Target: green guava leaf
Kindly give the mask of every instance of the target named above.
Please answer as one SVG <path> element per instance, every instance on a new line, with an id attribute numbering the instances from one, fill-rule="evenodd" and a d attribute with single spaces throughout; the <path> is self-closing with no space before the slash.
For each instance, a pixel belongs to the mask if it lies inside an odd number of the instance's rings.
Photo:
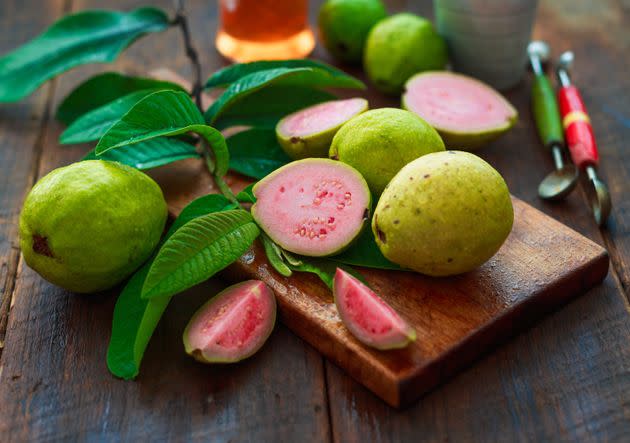
<path id="1" fill-rule="evenodd" d="M 277 245 L 262 231 L 260 238 L 262 242 L 267 258 L 269 262 L 276 271 L 281 275 L 289 278 L 292 274 L 292 272 L 285 262 L 283 257 L 281 248 Z"/>
<path id="2" fill-rule="evenodd" d="M 229 154 L 225 140 L 219 131 L 205 124 L 203 117 L 190 97 L 184 92 L 168 90 L 162 90 L 148 95 L 135 104 L 128 112 L 105 133 L 96 146 L 95 153 L 99 156 L 113 149 L 135 144 L 159 137 L 180 135 L 190 132 L 194 132 L 202 136 L 210 146 L 214 154 L 214 169 L 213 174 L 218 177 L 222 177 L 227 173 L 229 166 Z"/>
<path id="3" fill-rule="evenodd" d="M 111 373 L 124 379 L 132 379 L 138 375 L 141 361 L 147 345 L 171 298 L 165 297 L 149 300 L 141 298 L 141 291 L 154 259 L 151 259 L 132 276 L 119 296 L 114 311 L 112 330 L 107 356 L 107 364 Z M 233 208 L 235 206 L 221 195 L 211 194 L 199 198 L 193 201 L 183 209 L 178 218 L 174 221 L 162 242 L 166 241 L 182 226 L 193 219 L 211 213 Z"/>
<path id="4" fill-rule="evenodd" d="M 205 118 L 208 124 L 213 124 L 225 112 L 239 101 L 263 88 L 271 86 L 304 86 L 313 88 L 334 87 L 360 88 L 363 84 L 350 76 L 335 76 L 323 69 L 311 67 L 293 68 L 285 68 L 281 67 L 252 73 L 247 75 L 232 83 L 206 111 Z"/>
<path id="5" fill-rule="evenodd" d="M 114 72 L 107 72 L 91 77 L 74 89 L 62 102 L 57 109 L 56 116 L 58 120 L 68 125 L 83 115 L 93 110 L 109 103 L 119 98 L 137 91 L 153 89 L 158 90 L 167 89 L 185 91 L 182 87 L 176 83 L 141 77 L 129 76 Z"/>
<path id="6" fill-rule="evenodd" d="M 328 258 L 333 261 L 350 265 L 387 270 L 396 270 L 400 271 L 404 269 L 385 258 L 376 244 L 372 231 L 369 228 L 364 230 L 356 241 L 347 249 L 340 254 Z"/>
<path id="7" fill-rule="evenodd" d="M 161 247 L 152 265 L 143 287 L 142 298 L 169 297 L 206 280 L 235 261 L 247 251 L 260 232 L 249 212 L 240 209 L 211 214 L 194 219 L 176 231 Z"/>
<path id="8" fill-rule="evenodd" d="M 22 99 L 34 91 L 43 83 L 59 74 L 79 65 L 90 63 L 112 62 L 127 47 L 144 34 L 165 30 L 169 25 L 169 20 L 165 12 L 155 8 L 140 8 L 128 13 L 113 11 L 91 10 L 65 16 L 55 23 L 42 34 L 24 45 L 0 58 L 0 102 L 12 102 Z"/>
<path id="9" fill-rule="evenodd" d="M 230 155 L 230 169 L 250 177 L 260 179 L 282 166 L 292 161 L 279 145 L 274 130 L 254 128 L 240 132 L 230 137 L 226 141 Z"/>
<path id="10" fill-rule="evenodd" d="M 239 202 L 244 203 L 255 203 L 257 199 L 256 198 L 253 194 L 253 188 L 256 183 L 252 183 L 245 188 L 241 191 L 240 191 L 236 197 Z"/>
<path id="11" fill-rule="evenodd" d="M 200 158 L 201 156 L 195 146 L 175 138 L 160 137 L 109 151 L 98 157 L 92 149 L 82 160 L 108 160 L 122 163 L 140 170 L 145 170 L 165 165 L 173 162 L 190 158 Z"/>
<path id="12" fill-rule="evenodd" d="M 279 68 L 317 68 L 327 72 L 333 77 L 343 78 L 345 82 L 355 88 L 365 88 L 365 85 L 360 81 L 350 76 L 344 72 L 334 67 L 319 61 L 306 59 L 294 59 L 292 60 L 264 61 L 258 61 L 247 63 L 234 64 L 215 72 L 206 82 L 205 87 L 207 89 L 218 87 L 225 87 L 242 78 L 250 74 L 262 71 Z"/>
<path id="13" fill-rule="evenodd" d="M 238 208 L 238 205 L 230 201 L 224 196 L 220 194 L 208 194 L 194 200 L 185 207 L 170 227 L 166 235 L 166 238 L 170 238 L 176 231 L 190 221 L 202 216 L 213 213 L 226 211 Z"/>
<path id="14" fill-rule="evenodd" d="M 218 130 L 238 125 L 274 129 L 279 120 L 289 114 L 318 103 L 338 99 L 335 95 L 323 90 L 302 86 L 268 86 L 253 93 L 236 102 L 225 110 L 213 124 Z"/>
<path id="15" fill-rule="evenodd" d="M 148 95 L 158 91 L 154 89 L 136 91 L 105 104 L 88 112 L 72 122 L 60 136 L 59 140 L 61 144 L 73 144 L 86 143 L 91 141 L 98 140 L 125 114 L 140 100 Z"/>

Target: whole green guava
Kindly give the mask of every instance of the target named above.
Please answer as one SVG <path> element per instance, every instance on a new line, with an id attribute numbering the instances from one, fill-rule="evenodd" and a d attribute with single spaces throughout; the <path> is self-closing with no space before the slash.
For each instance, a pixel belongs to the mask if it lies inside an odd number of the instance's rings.
<path id="1" fill-rule="evenodd" d="M 148 258 L 160 239 L 167 218 L 167 208 L 161 189 L 149 176 L 135 169 L 115 162 L 94 160 L 75 163 L 52 171 L 37 182 L 26 198 L 20 217 L 20 245 L 26 263 L 48 281 L 73 292 L 90 293 L 108 289 L 125 279 Z"/>
<path id="2" fill-rule="evenodd" d="M 442 37 L 437 33 L 430 21 L 410 13 L 399 13 L 381 21 L 371 29 L 366 42 L 364 57 L 364 68 L 369 78 L 379 90 L 391 94 L 400 94 L 406 81 L 415 74 L 423 71 L 444 69 L 448 59 L 448 53 L 446 44 Z"/>
<path id="3" fill-rule="evenodd" d="M 372 222 L 372 229 L 378 246 L 385 257 L 402 266 L 430 276 L 448 276 L 470 271 L 484 263 L 496 253 L 509 234 L 513 224 L 513 209 L 507 185 L 499 173 L 487 163 L 473 154 L 461 151 L 445 151 L 426 155 L 408 164 L 392 179 L 379 200 Z"/>
<path id="4" fill-rule="evenodd" d="M 342 161 L 358 170 L 364 177 L 374 195 L 378 196 L 389 182 L 403 166 L 421 156 L 433 152 L 445 150 L 444 144 L 438 133 L 420 117 L 413 113 L 404 110 L 393 108 L 381 108 L 365 112 L 353 118 L 341 127 L 333 139 L 329 154 L 330 158 Z"/>
<path id="5" fill-rule="evenodd" d="M 379 21 L 387 16 L 386 10 L 381 0 L 327 0 L 320 9 L 318 19 L 319 32 L 322 42 L 326 48 L 336 59 L 347 62 L 356 63 L 361 61 L 367 36 L 371 28 Z"/>

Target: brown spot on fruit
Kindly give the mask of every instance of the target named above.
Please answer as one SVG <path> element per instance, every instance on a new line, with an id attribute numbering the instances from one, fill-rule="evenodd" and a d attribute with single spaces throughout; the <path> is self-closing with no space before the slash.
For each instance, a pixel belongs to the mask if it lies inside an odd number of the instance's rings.
<path id="1" fill-rule="evenodd" d="M 399 224 L 400 221 L 399 220 L 395 220 L 394 219 L 393 224 Z"/>
<path id="2" fill-rule="evenodd" d="M 426 179 L 430 177 L 430 174 L 425 174 L 423 177 Z"/>
<path id="3" fill-rule="evenodd" d="M 33 243 L 32 248 L 35 253 L 49 257 L 53 257 L 53 254 L 49 246 L 47 241 L 47 237 L 42 236 L 36 233 L 33 237 Z"/>
<path id="4" fill-rule="evenodd" d="M 294 144 L 296 144 L 300 142 L 301 142 L 301 138 L 296 136 L 294 136 L 290 138 L 290 142 Z"/>

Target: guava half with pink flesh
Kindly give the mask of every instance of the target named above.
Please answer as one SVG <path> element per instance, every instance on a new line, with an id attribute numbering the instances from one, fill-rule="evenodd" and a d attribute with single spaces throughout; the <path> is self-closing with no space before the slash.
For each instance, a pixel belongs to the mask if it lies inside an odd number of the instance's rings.
<path id="1" fill-rule="evenodd" d="M 337 268 L 333 284 L 333 290 L 336 307 L 343 323 L 356 338 L 364 344 L 377 349 L 383 350 L 403 348 L 416 339 L 416 332 L 397 312 L 368 287 L 356 278 L 341 269 Z"/>
<path id="2" fill-rule="evenodd" d="M 262 347 L 270 335 L 274 327 L 276 316 L 276 304 L 275 297 L 272 291 L 264 282 L 257 280 L 250 280 L 229 287 L 212 298 L 195 313 L 188 324 L 183 334 L 183 340 L 186 352 L 199 361 L 205 363 L 231 363 L 240 361 L 252 355 Z"/>
<path id="3" fill-rule="evenodd" d="M 276 129 L 276 134 L 280 145 L 289 156 L 294 159 L 300 159 L 312 157 L 327 157 L 333 137 L 342 125 L 355 116 L 360 114 L 368 109 L 368 101 L 362 98 L 347 99 L 330 101 L 314 105 L 288 115 L 278 122 Z"/>
<path id="4" fill-rule="evenodd" d="M 328 159 L 311 158 L 292 162 L 276 170 L 260 181 L 253 188 L 253 193 L 257 200 L 251 209 L 252 215 L 258 224 L 273 241 L 287 251 L 303 255 L 317 257 L 333 255 L 342 251 L 359 235 L 370 216 L 371 208 L 371 195 L 366 181 L 357 170 L 343 163 Z"/>
<path id="5" fill-rule="evenodd" d="M 437 130 L 448 148 L 471 150 L 478 148 L 497 138 L 514 126 L 518 118 L 517 111 L 501 94 L 483 82 L 467 76 L 446 71 L 432 71 L 418 74 L 407 81 L 402 99 L 402 107 L 417 114 Z"/>

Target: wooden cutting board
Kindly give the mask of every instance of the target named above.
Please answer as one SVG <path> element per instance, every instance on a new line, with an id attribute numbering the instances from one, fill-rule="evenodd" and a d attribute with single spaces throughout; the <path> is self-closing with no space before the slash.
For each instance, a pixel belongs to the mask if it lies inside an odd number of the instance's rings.
<path id="1" fill-rule="evenodd" d="M 609 264 L 607 253 L 602 247 L 518 199 L 513 197 L 515 220 L 512 232 L 498 253 L 479 269 L 461 276 L 446 278 L 431 278 L 416 273 L 359 268 L 376 292 L 399 312 L 417 331 L 417 341 L 404 350 L 378 351 L 367 348 L 354 339 L 341 323 L 329 290 L 316 276 L 304 273 L 295 273 L 289 278 L 281 277 L 268 263 L 261 246 L 257 244 L 223 274 L 229 280 L 262 279 L 276 292 L 281 321 L 299 336 L 392 406 L 399 407 L 406 405 L 520 330 L 603 280 L 607 273 Z M 150 172 L 162 186 L 174 216 L 193 199 L 216 190 L 200 161 L 184 161 Z M 236 192 L 250 183 L 247 178 L 232 174 L 227 181 Z"/>

